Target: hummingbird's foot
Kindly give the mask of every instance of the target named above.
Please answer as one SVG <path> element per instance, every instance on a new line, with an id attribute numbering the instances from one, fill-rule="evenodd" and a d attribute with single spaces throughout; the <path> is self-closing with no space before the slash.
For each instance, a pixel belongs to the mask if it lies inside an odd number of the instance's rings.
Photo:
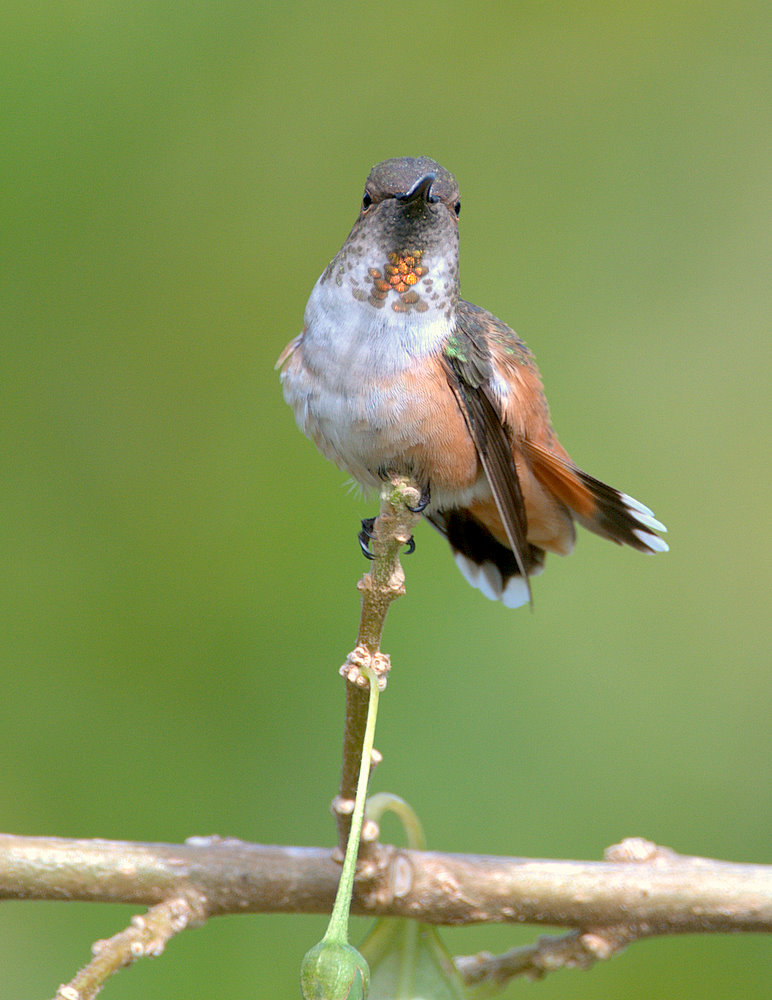
<path id="1" fill-rule="evenodd" d="M 430 488 L 427 484 L 422 490 L 418 503 L 415 506 L 405 505 L 410 512 L 418 514 L 423 512 L 429 504 L 431 497 Z M 413 552 L 414 546 L 413 544 L 413 548 L 408 551 Z"/>
<path id="2" fill-rule="evenodd" d="M 361 520 L 362 529 L 358 535 L 359 544 L 363 554 L 367 559 L 371 560 L 375 558 L 370 549 L 370 542 L 374 536 L 374 530 L 375 517 L 367 518 Z"/>
<path id="3" fill-rule="evenodd" d="M 362 530 L 358 533 L 358 541 L 363 554 L 368 560 L 373 560 L 375 557 L 370 548 L 370 542 L 374 537 L 374 526 L 376 518 L 366 518 L 361 520 Z M 415 550 L 416 544 L 412 534 L 406 543 L 407 547 L 405 555 L 411 555 Z"/>

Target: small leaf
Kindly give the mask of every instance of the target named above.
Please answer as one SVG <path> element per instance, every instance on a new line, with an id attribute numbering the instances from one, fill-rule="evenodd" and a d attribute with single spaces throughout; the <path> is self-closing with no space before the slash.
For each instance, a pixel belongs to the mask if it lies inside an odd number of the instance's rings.
<path id="1" fill-rule="evenodd" d="M 467 995 L 461 978 L 434 927 L 401 918 L 385 918 L 378 921 L 372 931 L 361 945 L 362 952 L 370 964 L 371 972 L 369 1000 L 466 1000 Z"/>

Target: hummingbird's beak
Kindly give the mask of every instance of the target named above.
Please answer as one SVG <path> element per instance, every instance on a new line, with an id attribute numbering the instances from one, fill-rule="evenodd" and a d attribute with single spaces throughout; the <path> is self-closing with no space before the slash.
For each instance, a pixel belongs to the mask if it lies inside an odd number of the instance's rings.
<path id="1" fill-rule="evenodd" d="M 439 199 L 431 195 L 431 187 L 436 178 L 436 173 L 430 172 L 420 178 L 408 191 L 403 194 L 397 195 L 397 200 L 404 201 L 412 201 L 421 198 L 428 202 L 435 202 Z"/>

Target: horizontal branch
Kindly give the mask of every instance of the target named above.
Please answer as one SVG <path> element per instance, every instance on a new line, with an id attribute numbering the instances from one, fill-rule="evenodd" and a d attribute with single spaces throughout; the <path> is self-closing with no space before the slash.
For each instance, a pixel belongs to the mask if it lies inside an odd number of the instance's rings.
<path id="1" fill-rule="evenodd" d="M 352 909 L 355 914 L 405 916 L 436 924 L 512 922 L 582 928 L 625 927 L 639 937 L 670 933 L 772 931 L 772 867 L 683 856 L 634 838 L 608 850 L 605 861 L 555 861 L 414 851 L 385 846 L 378 848 L 356 887 Z M 331 909 L 341 871 L 330 850 L 312 847 L 266 846 L 219 838 L 193 838 L 180 845 L 0 835 L 0 898 L 119 902 L 149 906 L 193 892 L 200 901 L 202 917 L 241 912 L 323 913 Z"/>

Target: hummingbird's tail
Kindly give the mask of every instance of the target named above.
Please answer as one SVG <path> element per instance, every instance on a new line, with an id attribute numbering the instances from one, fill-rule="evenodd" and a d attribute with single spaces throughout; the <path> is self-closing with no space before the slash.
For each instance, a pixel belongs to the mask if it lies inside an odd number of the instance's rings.
<path id="1" fill-rule="evenodd" d="M 500 601 L 507 607 L 516 608 L 530 602 L 530 590 L 526 579 L 522 575 L 512 550 L 499 542 L 485 526 L 466 509 L 433 512 L 428 517 L 429 522 L 447 538 L 458 566 L 468 583 L 492 600 Z M 525 556 L 528 577 L 542 572 L 545 556 L 545 551 L 530 544 Z"/>
<path id="2" fill-rule="evenodd" d="M 654 532 L 666 532 L 666 527 L 656 518 L 650 509 L 635 499 L 592 477 L 555 452 L 526 440 L 522 445 L 534 475 L 545 489 L 565 505 L 576 520 L 585 528 L 616 543 L 628 545 L 644 553 L 668 552 L 668 544 Z"/>

